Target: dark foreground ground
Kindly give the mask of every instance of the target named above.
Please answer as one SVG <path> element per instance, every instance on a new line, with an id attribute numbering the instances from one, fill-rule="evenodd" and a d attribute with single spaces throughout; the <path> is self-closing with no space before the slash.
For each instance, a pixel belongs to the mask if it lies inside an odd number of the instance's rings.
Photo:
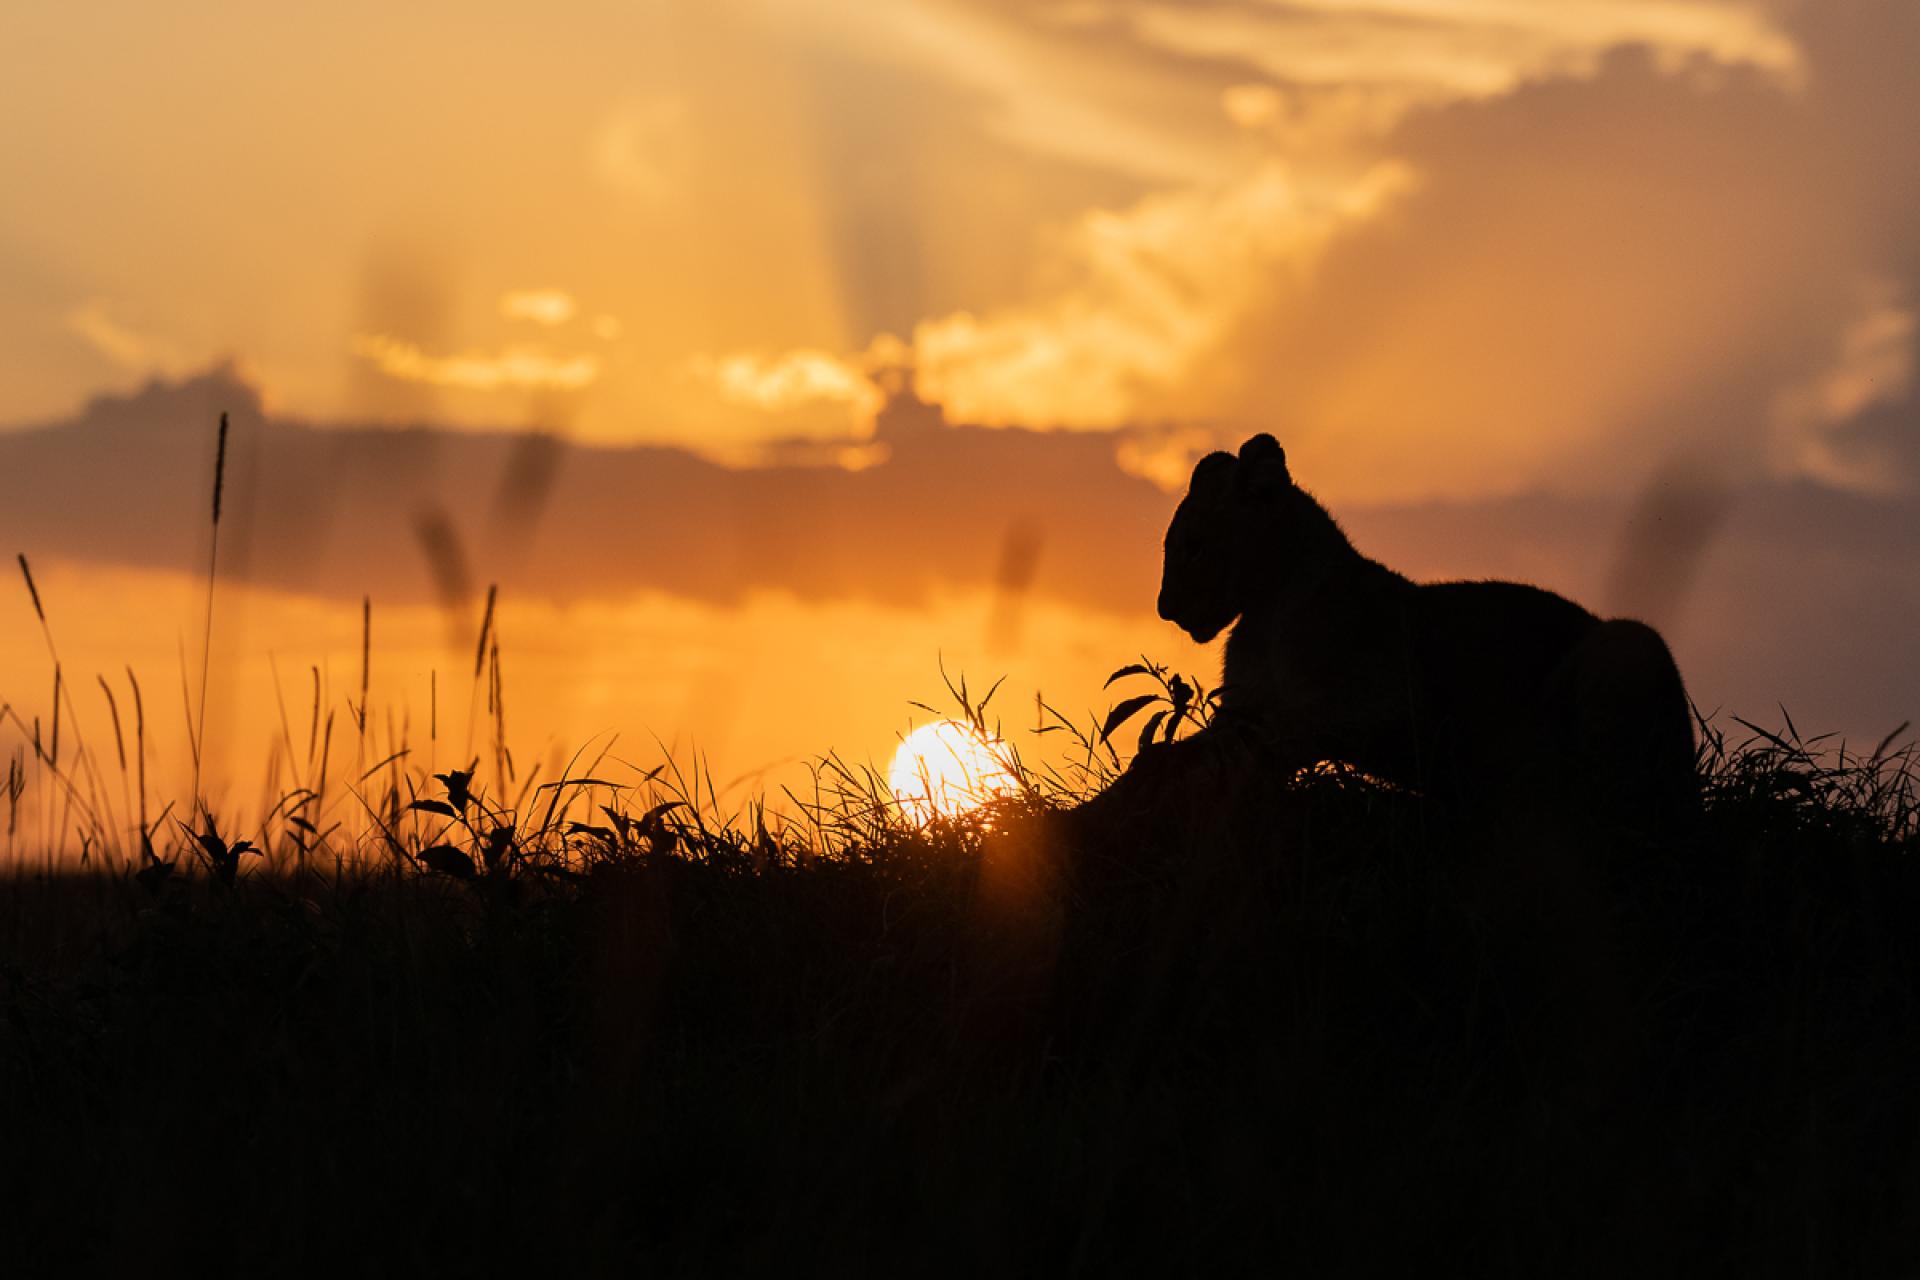
<path id="1" fill-rule="evenodd" d="M 1332 777 L 1278 796 L 1256 815 L 1177 815 L 1075 860 L 1065 878 L 1037 867 L 1049 824 L 1019 821 L 996 843 L 962 827 L 837 863 L 634 847 L 568 876 L 293 878 L 17 881 L 0 890 L 0 1210 L 7 1272 L 194 1268 L 203 1275 L 347 1264 L 352 1275 L 541 1269 L 542 1273 L 1151 1274 L 1288 1273 L 1896 1275 L 1920 1270 L 1919 862 L 1909 790 L 1765 749 L 1721 761 L 1698 828 L 1667 838 L 1555 830 L 1447 835 L 1416 801 Z"/>

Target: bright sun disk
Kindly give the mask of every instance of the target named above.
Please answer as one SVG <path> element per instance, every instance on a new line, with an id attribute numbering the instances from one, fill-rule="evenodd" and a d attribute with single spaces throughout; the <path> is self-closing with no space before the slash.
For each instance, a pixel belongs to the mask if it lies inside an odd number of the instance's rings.
<path id="1" fill-rule="evenodd" d="M 995 751 L 995 746 L 968 725 L 954 720 L 939 720 L 909 733 L 902 742 L 891 765 L 889 780 L 895 803 L 906 817 L 919 824 L 935 818 L 962 815 L 994 798 L 1017 791 L 1017 780 Z"/>

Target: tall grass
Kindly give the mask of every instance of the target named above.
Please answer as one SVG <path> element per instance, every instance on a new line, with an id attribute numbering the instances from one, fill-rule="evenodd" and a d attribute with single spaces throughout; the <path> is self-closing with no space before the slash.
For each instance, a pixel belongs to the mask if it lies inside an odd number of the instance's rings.
<path id="1" fill-rule="evenodd" d="M 1606 845 L 1609 952 L 1583 954 L 1558 897 L 1489 850 L 1429 834 L 1415 798 L 1347 775 L 1306 775 L 1247 812 L 1136 832 L 1049 884 L 1077 774 L 1025 767 L 1020 793 L 978 813 L 908 824 L 876 771 L 827 757 L 782 813 L 749 796 L 730 806 L 699 761 L 629 764 L 613 739 L 583 747 L 550 778 L 498 787 L 475 759 L 442 770 L 394 756 L 286 792 L 258 829 L 165 827 L 157 859 L 134 874 L 0 884 L 0 1119 L 10 1136 L 0 1193 L 27 1215 L 14 1248 L 28 1271 L 217 1257 L 331 1259 L 384 1241 L 440 1270 L 540 1264 L 558 1270 L 1044 1272 L 1287 1270 L 1382 1274 L 1445 1256 L 1478 1274 L 1904 1273 L 1919 983 L 1909 939 L 1920 896 L 1914 750 L 1805 742 L 1790 728 L 1708 737 L 1701 827 L 1671 842 Z M 1062 729 L 1089 778 L 1113 767 L 1107 714 Z M 992 731 L 991 703 L 955 680 L 953 715 Z M 313 767 L 325 761 L 324 694 L 306 708 Z M 1039 860 L 1039 873 L 1008 878 L 1007 859 Z M 192 1211 L 217 1186 L 226 1213 Z"/>
<path id="2" fill-rule="evenodd" d="M 211 502 L 211 531 L 206 591 L 198 711 L 191 721 L 191 747 L 193 756 L 192 811 L 212 823 L 201 793 L 201 769 L 205 746 L 206 713 L 213 634 L 215 589 L 218 575 L 218 554 L 224 491 L 229 422 L 228 413 L 222 412 L 219 419 Z"/>

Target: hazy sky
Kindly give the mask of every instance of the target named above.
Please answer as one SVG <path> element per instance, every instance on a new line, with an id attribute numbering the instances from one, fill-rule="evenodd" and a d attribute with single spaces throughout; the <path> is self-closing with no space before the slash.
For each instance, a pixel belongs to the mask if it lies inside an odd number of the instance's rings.
<path id="1" fill-rule="evenodd" d="M 1920 288 L 1920 5 L 1903 0 L 585 0 L 259 5 L 232 0 L 78 0 L 0 10 L 0 428 L 153 423 L 202 450 L 215 399 L 303 460 L 294 473 L 255 476 L 285 544 L 254 547 L 264 585 L 337 601 L 324 632 L 352 646 L 360 590 L 415 608 L 430 583 L 419 521 L 448 515 L 478 581 L 503 579 L 521 596 L 581 599 L 598 579 L 565 549 L 605 533 L 605 596 L 648 591 L 666 671 L 703 652 L 708 687 L 779 619 L 779 686 L 872 644 L 911 669 L 820 730 L 883 741 L 899 698 L 929 693 L 942 652 L 1009 664 L 1075 706 L 1098 700 L 1097 675 L 1164 631 L 1149 619 L 1157 526 L 1196 453 L 1268 428 L 1287 444 L 1295 473 L 1398 565 L 1424 574 L 1532 576 L 1602 608 L 1649 598 L 1618 575 L 1632 521 L 1676 491 L 1724 513 L 1655 601 L 1697 688 L 1757 714 L 1777 695 L 1864 733 L 1920 710 L 1903 648 L 1920 627 L 1916 290 Z M 194 482 L 177 516 L 148 501 L 172 455 L 160 437 L 86 454 L 25 442 L 0 465 L 69 468 L 0 479 L 14 506 L 5 532 L 36 556 L 179 570 L 193 563 Z M 662 446 L 659 455 L 504 451 L 466 483 L 443 434 L 382 450 L 313 439 L 371 424 L 526 430 L 586 444 Z M 910 448 L 875 425 L 878 373 L 904 367 L 953 423 L 1080 432 L 1054 446 L 972 430 Z M 995 580 L 1036 539 L 1037 658 L 990 640 Z M 513 507 L 499 475 L 564 456 L 549 506 Z M 680 693 L 618 705 L 693 733 L 718 722 Z M 634 469 L 676 480 L 669 502 L 607 487 Z M 4 603 L 14 665 L 35 652 L 31 619 Z M 114 587 L 50 566 L 62 588 L 106 608 Z M 830 687 L 851 690 L 871 663 L 851 660 Z M 574 691 L 596 716 L 619 701 Z"/>
<path id="2" fill-rule="evenodd" d="M 1080 426 L 1278 427 L 1336 497 L 1634 482 L 1663 450 L 1691 447 L 1775 472 L 1883 490 L 1907 481 L 1913 446 L 1856 422 L 1910 392 L 1919 17 L 1903 0 L 1826 0 L 1804 6 L 1736 0 L 885 0 L 275 5 L 93 2 L 11 6 L 0 22 L 0 172 L 0 422 L 48 420 L 98 391 L 235 357 L 277 410 L 312 416 L 558 426 L 600 439 L 676 442 L 739 461 L 773 435 L 861 442 L 876 402 L 862 369 L 911 358 L 926 392 L 968 421 Z M 1171 477 L 1198 438 L 1162 430 L 1129 464 Z"/>

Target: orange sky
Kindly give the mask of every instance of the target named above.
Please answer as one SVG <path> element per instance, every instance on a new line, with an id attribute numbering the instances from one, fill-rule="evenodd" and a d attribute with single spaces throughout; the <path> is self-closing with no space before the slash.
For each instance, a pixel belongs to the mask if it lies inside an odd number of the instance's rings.
<path id="1" fill-rule="evenodd" d="M 1920 601 L 1900 592 L 1920 449 L 1915 396 L 1920 12 L 1902 0 L 875 0 L 365 4 L 97 3 L 15 6 L 1 17 L 0 442 L 95 419 L 94 396 L 129 395 L 124 416 L 204 450 L 211 410 L 229 406 L 292 453 L 246 477 L 268 506 L 244 572 L 263 589 L 235 686 L 270 647 L 301 667 L 340 637 L 351 655 L 361 593 L 425 633 L 434 584 L 415 535 L 424 512 L 456 529 L 473 582 L 505 581 L 530 651 L 551 609 L 600 608 L 549 672 L 533 651 L 518 666 L 564 737 L 613 721 L 726 742 L 739 769 L 816 744 L 884 751 L 904 697 L 936 693 L 939 655 L 965 653 L 1081 706 L 1099 703 L 1096 677 L 1146 646 L 1205 665 L 1149 617 L 1157 525 L 1194 455 L 1262 428 L 1280 433 L 1304 482 L 1420 573 L 1530 573 L 1597 604 L 1635 499 L 1685 475 L 1732 510 L 1669 625 L 1697 690 L 1757 714 L 1777 694 L 1858 733 L 1920 710 L 1878 638 L 1914 632 Z M 140 495 L 158 474 L 125 439 L 89 457 L 2 448 L 0 530 L 62 586 L 73 665 L 113 668 L 113 646 L 158 647 L 159 680 L 191 619 L 195 495 L 176 514 Z M 546 442 L 494 469 L 563 457 L 552 491 L 521 509 L 483 459 L 456 483 L 453 447 L 337 455 L 267 426 L 538 430 Z M 953 423 L 1079 432 L 1080 447 L 888 436 L 874 372 L 899 366 Z M 617 465 L 754 467 L 758 480 L 687 471 L 703 487 L 609 499 L 571 444 L 672 449 Z M 1029 636 L 987 647 L 980 626 L 1008 538 L 1040 537 Z M 0 606 L 0 697 L 30 707 L 44 681 L 30 611 Z M 1820 586 L 1772 600 L 1755 575 L 1786 528 Z M 780 734 L 700 702 L 706 686 L 775 700 Z M 839 690 L 817 706 L 724 675 L 748 648 L 774 685 Z M 154 626 L 139 635 L 102 614 L 132 572 Z M 584 540 L 621 564 L 596 586 L 568 549 Z M 1509 542 L 1472 531 L 1550 505 Z M 326 518 L 285 520 L 287 481 Z M 1835 677 L 1834 632 L 1867 646 Z"/>
<path id="2" fill-rule="evenodd" d="M 775 434 L 859 441 L 876 402 L 859 373 L 874 360 L 913 358 L 926 391 L 968 421 L 1095 426 L 1164 419 L 1240 424 L 1282 412 L 1347 494 L 1467 491 L 1587 475 L 1594 445 L 1632 429 L 1719 365 L 1773 361 L 1774 468 L 1877 477 L 1813 439 L 1834 415 L 1814 384 L 1900 363 L 1883 348 L 1912 342 L 1908 298 L 1884 240 L 1910 213 L 1898 130 L 1875 127 L 1914 98 L 1900 74 L 1914 19 L 1889 0 L 1798 7 L 1730 0 L 1239 0 L 1195 6 L 1145 0 L 633 3 L 338 5 L 309 9 L 202 2 L 15 7 L 0 60 L 16 108 L 0 126 L 0 284 L 0 421 L 44 421 L 103 389 L 236 357 L 278 410 L 309 417 L 560 426 L 596 439 L 671 442 L 738 459 Z M 1465 469 L 1426 442 L 1462 437 L 1497 456 Z"/>

